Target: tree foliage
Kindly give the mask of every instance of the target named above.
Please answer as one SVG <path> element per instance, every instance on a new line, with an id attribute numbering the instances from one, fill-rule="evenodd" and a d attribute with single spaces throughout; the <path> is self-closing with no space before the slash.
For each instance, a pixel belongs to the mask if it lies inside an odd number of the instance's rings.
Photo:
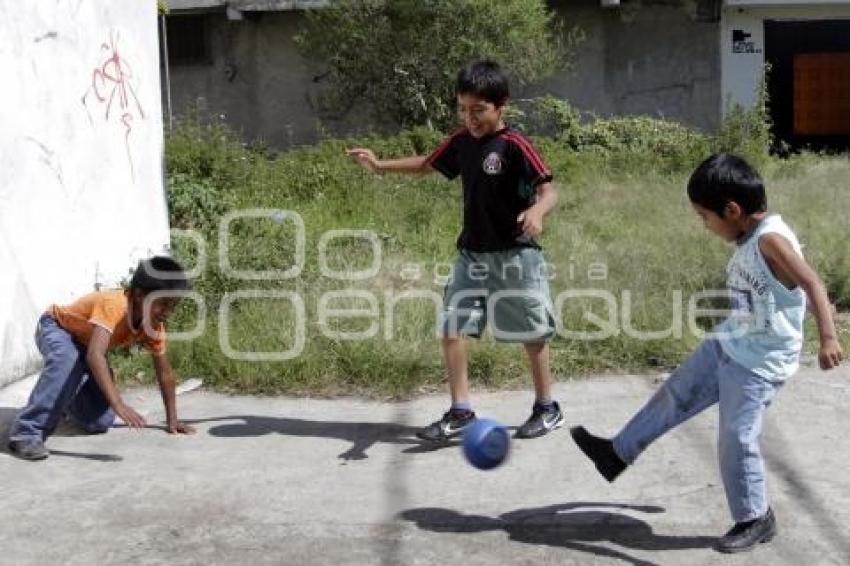
<path id="1" fill-rule="evenodd" d="M 347 0 L 338 0 L 326 8 L 310 11 L 296 39 L 302 53 L 322 65 L 323 73 L 315 78 L 321 94 L 316 97 L 319 112 L 326 116 L 343 115 L 358 102 L 365 102 L 380 122 L 392 121 L 401 126 L 430 125 L 443 128 L 455 122 L 454 84 L 458 69 L 475 58 L 489 58 L 500 62 L 508 73 L 514 90 L 544 77 L 567 65 L 571 49 L 579 34 L 575 30 L 567 31 L 543 0 Z"/>

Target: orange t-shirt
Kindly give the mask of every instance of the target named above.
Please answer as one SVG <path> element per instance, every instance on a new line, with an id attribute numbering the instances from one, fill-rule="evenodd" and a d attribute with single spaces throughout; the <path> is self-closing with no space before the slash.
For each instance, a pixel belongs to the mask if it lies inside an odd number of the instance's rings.
<path id="1" fill-rule="evenodd" d="M 88 345 L 95 325 L 101 327 L 111 333 L 109 350 L 141 342 L 152 353 L 157 355 L 165 353 L 165 330 L 163 324 L 155 328 L 153 336 L 148 335 L 143 328 L 133 329 L 128 314 L 128 299 L 123 289 L 93 292 L 82 297 L 72 304 L 65 306 L 53 305 L 47 311 L 59 324 L 65 330 L 83 345 Z"/>

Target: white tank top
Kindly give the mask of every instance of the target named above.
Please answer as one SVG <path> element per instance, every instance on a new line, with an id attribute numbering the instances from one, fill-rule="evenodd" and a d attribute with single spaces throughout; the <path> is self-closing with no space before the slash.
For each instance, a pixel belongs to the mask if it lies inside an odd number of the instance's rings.
<path id="1" fill-rule="evenodd" d="M 797 371 L 803 342 L 803 326 L 806 304 L 805 293 L 798 287 L 790 290 L 774 276 L 759 248 L 759 237 L 769 233 L 777 233 L 788 240 L 797 254 L 802 257 L 801 247 L 796 236 L 779 215 L 771 215 L 762 220 L 750 236 L 739 244 L 727 267 L 727 286 L 733 301 L 732 315 L 715 330 L 720 332 L 719 341 L 724 351 L 732 360 L 771 381 L 783 381 Z"/>

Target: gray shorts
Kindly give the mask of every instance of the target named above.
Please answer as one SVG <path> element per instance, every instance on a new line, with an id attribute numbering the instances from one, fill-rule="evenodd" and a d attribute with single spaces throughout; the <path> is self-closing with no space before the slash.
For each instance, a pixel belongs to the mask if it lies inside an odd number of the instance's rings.
<path id="1" fill-rule="evenodd" d="M 502 342 L 537 343 L 545 341 L 554 335 L 556 329 L 548 282 L 547 266 L 540 250 L 533 248 L 515 248 L 504 252 L 474 252 L 462 249 L 454 264 L 451 278 L 445 289 L 440 325 L 442 336 L 466 336 L 480 338 L 489 321 L 495 339 Z"/>

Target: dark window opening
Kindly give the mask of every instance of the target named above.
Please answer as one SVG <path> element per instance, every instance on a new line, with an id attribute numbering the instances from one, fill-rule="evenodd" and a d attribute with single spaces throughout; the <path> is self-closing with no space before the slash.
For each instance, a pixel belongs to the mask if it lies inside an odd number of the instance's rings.
<path id="1" fill-rule="evenodd" d="M 168 61 L 170 65 L 204 65 L 212 63 L 209 43 L 207 17 L 202 15 L 175 15 L 166 17 L 166 31 L 168 55 Z"/>

